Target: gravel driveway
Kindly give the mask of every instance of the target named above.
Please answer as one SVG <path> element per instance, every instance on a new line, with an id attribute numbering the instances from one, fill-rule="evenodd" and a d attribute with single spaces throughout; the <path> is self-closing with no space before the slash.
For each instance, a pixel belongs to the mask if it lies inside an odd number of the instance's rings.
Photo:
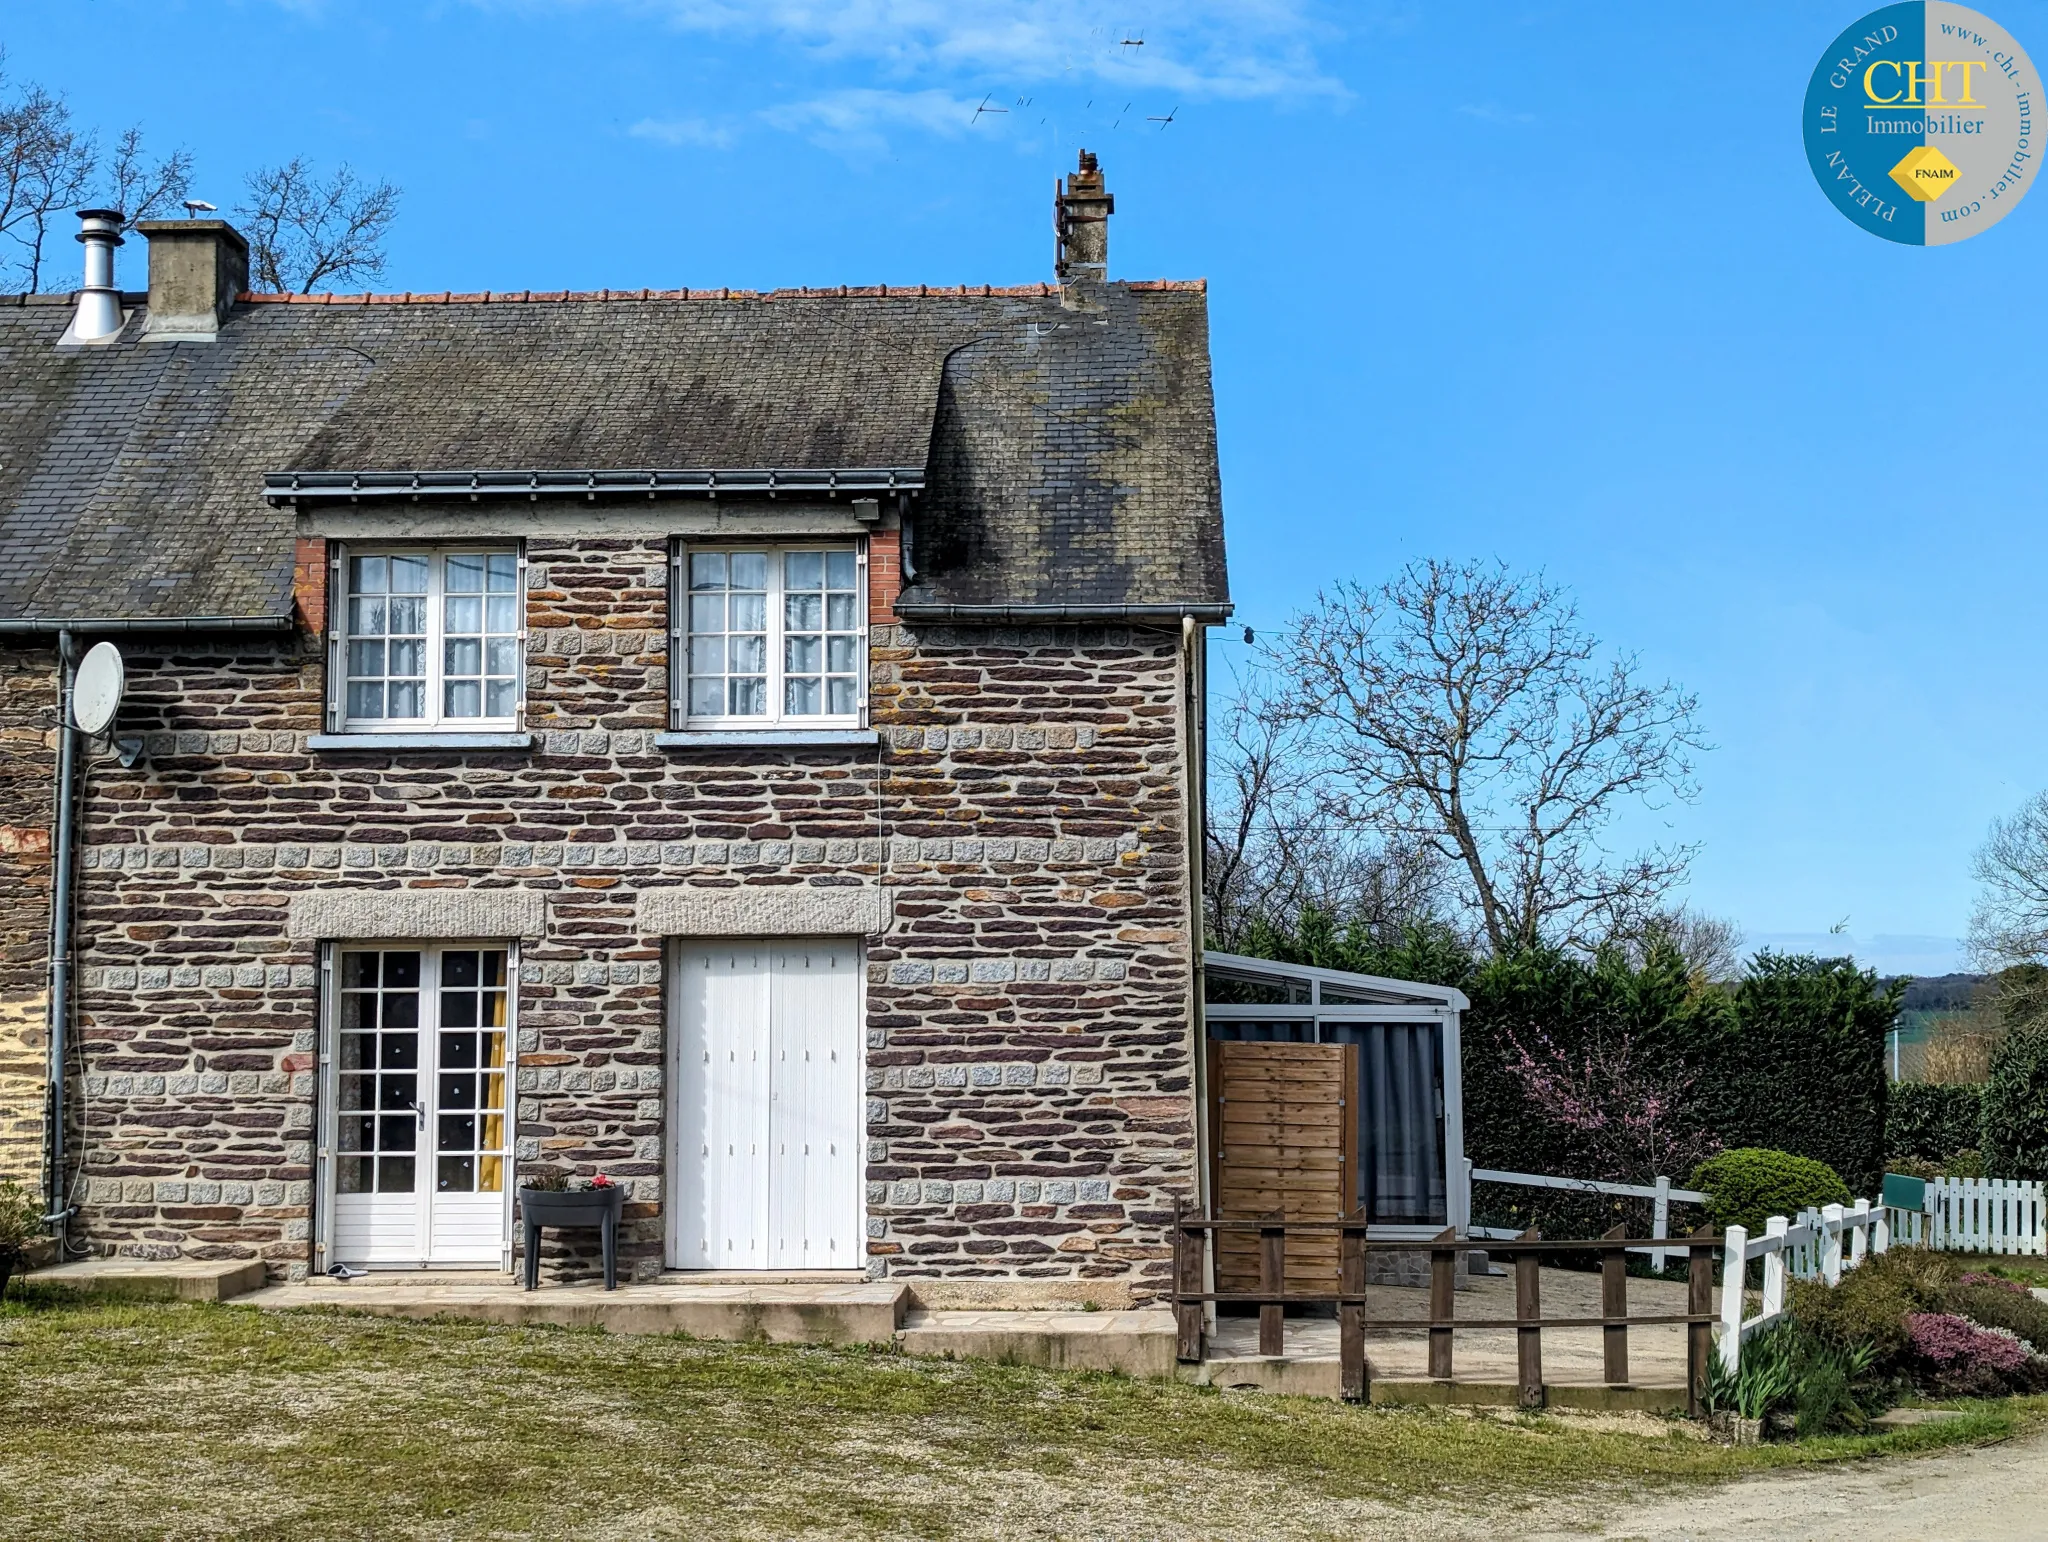
<path id="1" fill-rule="evenodd" d="M 1755 1477 L 1601 1515 L 1586 1515 L 1578 1528 L 1493 1532 L 1539 1542 L 1598 1536 L 1613 1542 L 1757 1542 L 1931 1542 L 2037 1542 L 2048 1535 L 2048 1435 L 1950 1454 Z"/>

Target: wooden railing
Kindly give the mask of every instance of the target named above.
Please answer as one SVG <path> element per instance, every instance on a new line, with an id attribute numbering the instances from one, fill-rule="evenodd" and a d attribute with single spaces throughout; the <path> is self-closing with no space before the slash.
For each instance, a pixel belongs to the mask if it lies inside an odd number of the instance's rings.
<path id="1" fill-rule="evenodd" d="M 1683 1239 L 1629 1238 L 1620 1227 L 1597 1239 L 1547 1239 L 1532 1231 L 1510 1240 L 1488 1240 L 1485 1252 L 1514 1261 L 1516 1312 L 1513 1318 L 1456 1317 L 1454 1303 L 1456 1256 L 1472 1246 L 1452 1229 L 1426 1240 L 1373 1238 L 1362 1216 L 1325 1221 L 1220 1219 L 1190 1215 L 1177 1207 L 1174 1226 L 1173 1304 L 1180 1361 L 1203 1360 L 1207 1303 L 1258 1306 L 1260 1355 L 1283 1355 L 1285 1310 L 1290 1306 L 1335 1306 L 1339 1324 L 1340 1392 L 1347 1401 L 1370 1401 L 1370 1372 L 1365 1350 L 1366 1332 L 1377 1327 L 1427 1330 L 1429 1378 L 1454 1381 L 1454 1336 L 1457 1330 L 1511 1329 L 1516 1333 L 1518 1401 L 1525 1407 L 1543 1406 L 1542 1332 L 1546 1328 L 1601 1328 L 1603 1341 L 1603 1380 L 1616 1385 L 1629 1383 L 1629 1331 L 1632 1326 L 1687 1326 L 1687 1407 L 1695 1417 L 1703 1415 L 1710 1347 L 1718 1317 L 1713 1309 L 1714 1261 L 1722 1239 L 1705 1229 Z M 1626 1252 L 1659 1243 L 1689 1256 L 1687 1312 L 1631 1316 L 1627 1303 Z M 1429 1254 L 1430 1309 L 1427 1319 L 1370 1316 L 1367 1261 L 1372 1253 Z M 1558 1254 L 1591 1255 L 1601 1267 L 1602 1297 L 1599 1317 L 1543 1317 L 1541 1305 L 1541 1258 Z M 1259 1239 L 1259 1288 L 1254 1291 L 1205 1290 L 1207 1239 L 1223 1232 L 1255 1232 Z M 1284 1286 L 1288 1236 L 1338 1232 L 1339 1289 L 1333 1292 L 1289 1291 Z"/>

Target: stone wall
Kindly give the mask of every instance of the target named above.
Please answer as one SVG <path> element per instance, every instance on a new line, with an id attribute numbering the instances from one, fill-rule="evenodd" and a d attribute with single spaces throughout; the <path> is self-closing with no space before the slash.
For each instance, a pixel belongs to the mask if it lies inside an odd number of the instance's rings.
<path id="1" fill-rule="evenodd" d="M 0 651 L 0 1176 L 35 1185 L 42 1181 L 47 1065 L 48 930 L 55 781 L 54 728 L 57 699 L 55 650 L 14 647 Z"/>
<path id="2" fill-rule="evenodd" d="M 639 923 L 646 891 L 884 887 L 888 925 L 868 946 L 869 1252 L 872 1273 L 943 1279 L 1014 1277 L 1115 1282 L 1144 1291 L 1165 1278 L 1164 1217 L 1194 1177 L 1177 630 L 909 630 L 873 605 L 871 698 L 879 746 L 665 751 L 667 561 L 660 542 L 529 540 L 528 751 L 309 753 L 306 736 L 321 729 L 322 650 L 316 637 L 131 647 L 125 730 L 146 735 L 137 767 L 97 762 L 86 801 L 81 901 L 86 1236 L 129 1252 L 262 1257 L 288 1275 L 311 1262 L 316 943 L 290 926 L 293 896 L 336 890 L 516 890 L 542 899 L 546 926 L 521 944 L 517 1159 L 625 1178 L 631 1202 L 621 1253 L 641 1275 L 661 1266 L 664 1105 L 663 938 Z"/>

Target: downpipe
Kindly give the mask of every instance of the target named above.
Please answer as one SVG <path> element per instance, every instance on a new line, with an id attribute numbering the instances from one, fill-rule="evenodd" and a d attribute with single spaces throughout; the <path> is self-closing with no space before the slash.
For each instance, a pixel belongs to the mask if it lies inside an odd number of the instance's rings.
<path id="1" fill-rule="evenodd" d="M 66 1083 L 72 1006 L 74 935 L 73 924 L 76 833 L 77 732 L 73 726 L 73 697 L 78 659 L 74 635 L 69 629 L 58 632 L 60 672 L 56 814 L 48 1004 L 49 1110 L 46 1132 L 48 1207 L 44 1220 L 51 1228 L 60 1263 L 67 1256 L 68 1222 L 73 1213 L 65 1174 L 68 1160 L 65 1137 Z"/>

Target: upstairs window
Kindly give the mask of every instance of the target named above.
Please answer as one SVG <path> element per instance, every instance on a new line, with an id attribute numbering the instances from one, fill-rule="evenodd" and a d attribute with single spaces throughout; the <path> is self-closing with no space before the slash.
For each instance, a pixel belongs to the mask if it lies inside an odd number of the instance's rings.
<path id="1" fill-rule="evenodd" d="M 342 624 L 335 641 L 340 727 L 355 733 L 428 728 L 485 730 L 515 728 L 521 715 L 524 612 L 519 552 L 512 550 L 401 549 L 381 552 L 350 548 L 339 563 L 343 584 Z"/>
<path id="2" fill-rule="evenodd" d="M 865 702 L 864 562 L 855 547 L 692 548 L 678 553 L 677 652 L 679 668 L 677 717 L 689 728 L 858 727 Z"/>

